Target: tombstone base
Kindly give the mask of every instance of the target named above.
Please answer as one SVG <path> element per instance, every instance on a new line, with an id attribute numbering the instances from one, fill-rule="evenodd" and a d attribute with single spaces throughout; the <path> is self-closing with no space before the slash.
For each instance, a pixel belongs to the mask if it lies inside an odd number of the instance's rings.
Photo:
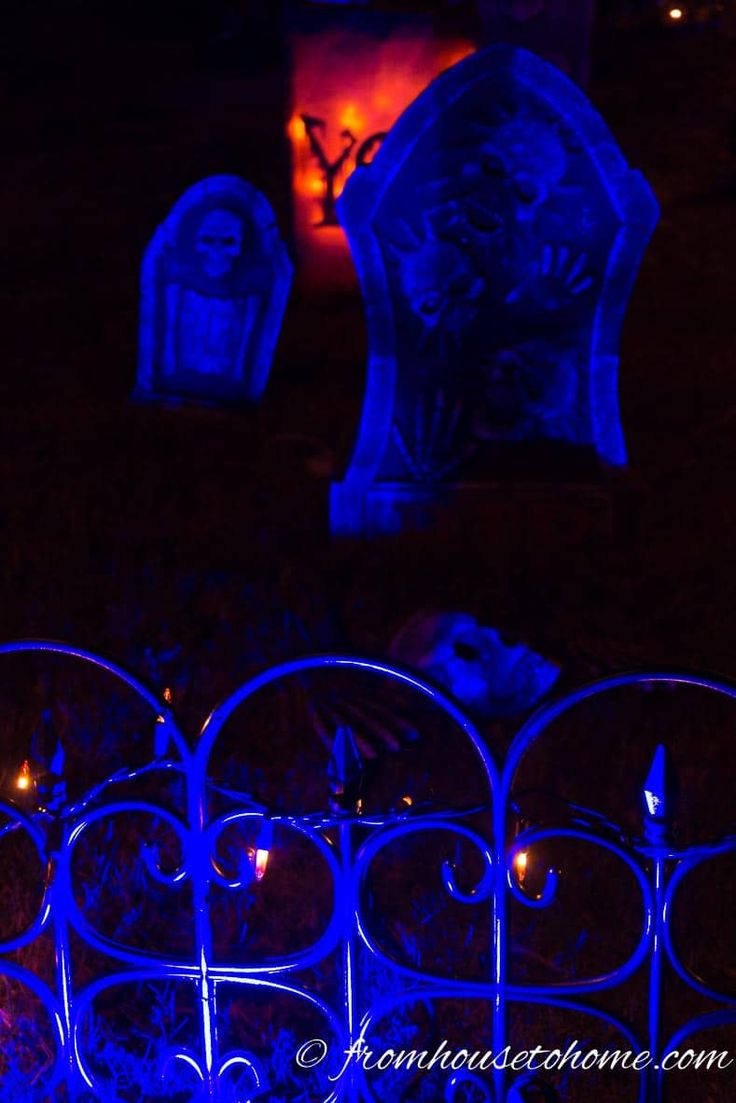
<path id="1" fill-rule="evenodd" d="M 258 396 L 245 393 L 242 387 L 218 386 L 192 385 L 191 381 L 184 381 L 180 389 L 138 386 L 131 392 L 130 399 L 135 404 L 156 404 L 172 408 L 191 407 L 220 410 L 250 410 L 256 405 Z"/>
<path id="2" fill-rule="evenodd" d="M 425 490 L 415 484 L 401 483 L 372 484 L 363 497 L 355 496 L 355 486 L 333 485 L 331 499 L 332 531 L 338 536 L 389 536 L 408 531 L 430 530 L 493 542 L 494 557 L 505 552 L 514 557 L 534 558 L 534 552 L 545 554 L 552 548 L 571 544 L 609 542 L 614 536 L 617 488 L 607 483 L 547 484 L 534 482 L 506 483 L 466 483 L 447 486 L 441 494 L 429 487 Z"/>

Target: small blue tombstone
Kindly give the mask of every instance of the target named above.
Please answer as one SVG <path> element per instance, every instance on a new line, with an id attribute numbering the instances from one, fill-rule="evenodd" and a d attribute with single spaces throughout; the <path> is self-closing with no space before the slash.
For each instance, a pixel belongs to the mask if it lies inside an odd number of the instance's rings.
<path id="1" fill-rule="evenodd" d="M 498 45 L 472 55 L 440 76 L 401 116 L 371 163 L 353 173 L 339 202 L 339 218 L 348 236 L 366 304 L 369 344 L 367 385 L 357 443 L 344 480 L 331 486 L 332 531 L 355 534 L 397 530 L 430 517 L 437 503 L 449 505 L 465 491 L 477 492 L 522 470 L 525 480 L 539 482 L 626 463 L 617 396 L 618 345 L 625 309 L 643 251 L 657 218 L 657 203 L 642 176 L 628 168 L 608 129 L 582 92 L 554 67 L 524 50 Z"/>
<path id="2" fill-rule="evenodd" d="M 271 208 L 265 197 L 251 185 L 232 175 L 213 176 L 196 184 L 181 197 L 149 243 L 142 266 L 138 375 L 133 398 L 145 400 L 191 400 L 213 404 L 236 404 L 257 401 L 265 388 L 291 285 L 293 269 Z"/>

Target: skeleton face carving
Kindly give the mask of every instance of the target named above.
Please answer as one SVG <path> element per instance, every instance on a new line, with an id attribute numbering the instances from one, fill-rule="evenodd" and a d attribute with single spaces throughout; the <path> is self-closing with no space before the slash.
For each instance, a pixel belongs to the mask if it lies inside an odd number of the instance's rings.
<path id="1" fill-rule="evenodd" d="M 196 237 L 196 250 L 202 268 L 207 275 L 213 278 L 222 278 L 231 272 L 242 251 L 243 241 L 243 222 L 238 216 L 229 211 L 221 209 L 212 209 L 205 215 Z"/>
<path id="2" fill-rule="evenodd" d="M 458 333 L 474 320 L 479 310 L 479 301 L 485 289 L 485 281 L 475 270 L 470 260 L 455 243 L 442 241 L 433 236 L 429 236 L 401 249 L 394 247 L 392 253 L 397 264 L 401 289 L 412 310 L 427 330 L 441 329 L 451 333 Z"/>
<path id="3" fill-rule="evenodd" d="M 483 380 L 483 401 L 476 407 L 472 424 L 473 433 L 481 440 L 516 440 L 534 437 L 560 437 L 562 427 L 570 415 L 575 396 L 575 366 L 570 356 L 541 341 L 527 341 L 507 349 L 501 349 L 484 358 L 479 367 Z"/>
<path id="4" fill-rule="evenodd" d="M 488 183 L 495 182 L 508 190 L 519 218 L 529 217 L 540 203 L 544 202 L 561 180 L 566 170 L 566 155 L 561 141 L 551 127 L 530 119 L 514 119 L 498 127 L 482 148 L 481 166 Z"/>

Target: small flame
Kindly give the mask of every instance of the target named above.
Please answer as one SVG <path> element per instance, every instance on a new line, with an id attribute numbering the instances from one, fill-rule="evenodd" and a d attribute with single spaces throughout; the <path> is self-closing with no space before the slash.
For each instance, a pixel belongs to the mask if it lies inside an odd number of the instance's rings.
<path id="1" fill-rule="evenodd" d="M 173 698 L 171 689 L 168 687 L 166 687 L 163 692 L 163 696 L 164 700 L 167 704 L 171 704 Z"/>
<path id="2" fill-rule="evenodd" d="M 516 855 L 513 862 L 516 877 L 520 885 L 523 885 L 526 879 L 529 862 L 529 852 L 526 850 L 521 850 Z"/>
<path id="3" fill-rule="evenodd" d="M 256 843 L 254 866 L 255 878 L 257 882 L 261 882 L 266 874 L 273 840 L 273 824 L 268 818 L 264 817 L 261 824 Z"/>
<path id="4" fill-rule="evenodd" d="M 16 781 L 16 788 L 22 791 L 28 791 L 32 785 L 33 779 L 29 761 L 25 760 L 22 765 Z"/>
<path id="5" fill-rule="evenodd" d="M 270 850 L 260 848 L 256 850 L 255 861 L 255 877 L 258 882 L 262 881 L 266 873 L 270 854 Z"/>

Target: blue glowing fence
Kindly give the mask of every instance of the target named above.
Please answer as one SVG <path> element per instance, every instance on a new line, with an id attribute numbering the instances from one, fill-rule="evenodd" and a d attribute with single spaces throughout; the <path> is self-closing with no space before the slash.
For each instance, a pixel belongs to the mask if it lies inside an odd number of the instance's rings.
<path id="1" fill-rule="evenodd" d="M 374 1074 L 355 1060 L 341 1073 L 344 1052 L 361 1041 L 374 1046 L 387 1020 L 407 1046 L 419 1049 L 417 1007 L 469 1005 L 483 1010 L 486 1049 L 499 1053 L 512 1042 L 511 1014 L 520 1008 L 539 1014 L 539 1041 L 554 1049 L 543 1014 L 550 1010 L 597 1023 L 616 1035 L 619 1048 L 653 1054 L 653 1066 L 632 1076 L 629 1098 L 653 1102 L 667 1098 L 661 1056 L 703 1034 L 736 1023 L 736 996 L 716 989 L 685 963 L 672 930 L 672 915 L 687 878 L 710 862 L 736 853 L 736 836 L 678 850 L 672 841 L 667 755 L 661 747 L 638 785 L 643 811 L 638 832 L 625 831 L 578 805 L 528 818 L 519 813 L 516 783 L 522 763 L 555 721 L 616 689 L 680 683 L 734 699 L 736 687 L 716 678 L 672 672 L 612 676 L 548 704 L 523 724 L 501 766 L 472 722 L 442 692 L 402 670 L 350 657 L 315 657 L 280 665 L 245 683 L 211 714 L 195 747 L 189 746 L 172 713 L 167 693 L 162 700 L 122 668 L 95 655 L 60 644 L 24 641 L 0 648 L 0 653 L 53 653 L 101 669 L 120 681 L 150 713 L 151 744 L 147 758 L 115 772 L 83 793 L 67 796 L 64 778 L 38 779 L 33 763 L 20 765 L 15 797 L 1 800 L 0 844 L 33 850 L 43 883 L 32 919 L 16 932 L 2 927 L 3 1088 L 8 1099 L 282 1101 L 506 1101 L 563 1098 L 530 1072 L 443 1070 L 441 1081 Z M 486 798 L 467 807 L 405 801 L 383 813 L 364 800 L 361 757 L 348 726 L 334 732 L 324 807 L 298 814 L 258 802 L 236 778 L 213 780 L 211 762 L 219 738 L 241 708 L 287 681 L 333 672 L 395 684 L 450 724 L 471 754 L 473 784 Z M 575 975 L 540 983 L 515 977 L 510 915 L 515 908 L 529 915 L 554 906 L 564 878 L 551 869 L 540 882 L 529 875 L 528 862 L 553 839 L 595 848 L 635 881 L 641 904 L 640 930 L 624 964 L 586 978 Z M 439 875 L 447 901 L 486 917 L 474 930 L 487 940 L 480 975 L 465 976 L 428 963 L 387 936 L 371 885 L 374 866 L 391 856 Z M 293 905 L 265 898 L 280 855 L 291 847 L 302 867 L 314 862 L 332 900 L 325 914 L 304 929 Z M 117 926 L 100 921 L 99 893 L 122 876 L 105 861 L 113 827 L 135 819 L 149 823 L 148 838 L 130 858 L 132 892 Z M 129 916 L 169 894 L 177 897 L 182 918 L 170 926 L 171 948 L 139 944 L 126 934 Z M 709 1009 L 687 1014 L 673 1033 L 664 1014 L 664 976 L 672 972 Z M 644 985 L 647 1022 L 642 1030 L 605 1006 L 604 994 L 624 988 L 635 977 Z M 136 990 L 144 1008 L 123 1059 L 112 1038 L 124 991 Z M 17 1042 L 22 1017 L 49 1018 L 35 1068 Z M 222 951 L 220 903 L 238 897 L 245 932 Z M 314 1037 L 329 1043 L 332 1063 L 298 1070 L 294 1053 Z M 153 1087 L 141 1088 L 133 1068 L 151 1070 Z M 300 948 L 274 950 L 268 931 Z M 453 840 L 455 862 L 436 840 Z M 99 1005 L 107 1007 L 107 1032 L 100 1025 Z M 312 905 L 307 893 L 298 901 L 306 914 Z M 248 926 L 259 907 L 267 919 Z M 6 863 L 3 877 L 12 879 L 15 867 Z M 255 931 L 255 949 L 244 949 Z"/>

